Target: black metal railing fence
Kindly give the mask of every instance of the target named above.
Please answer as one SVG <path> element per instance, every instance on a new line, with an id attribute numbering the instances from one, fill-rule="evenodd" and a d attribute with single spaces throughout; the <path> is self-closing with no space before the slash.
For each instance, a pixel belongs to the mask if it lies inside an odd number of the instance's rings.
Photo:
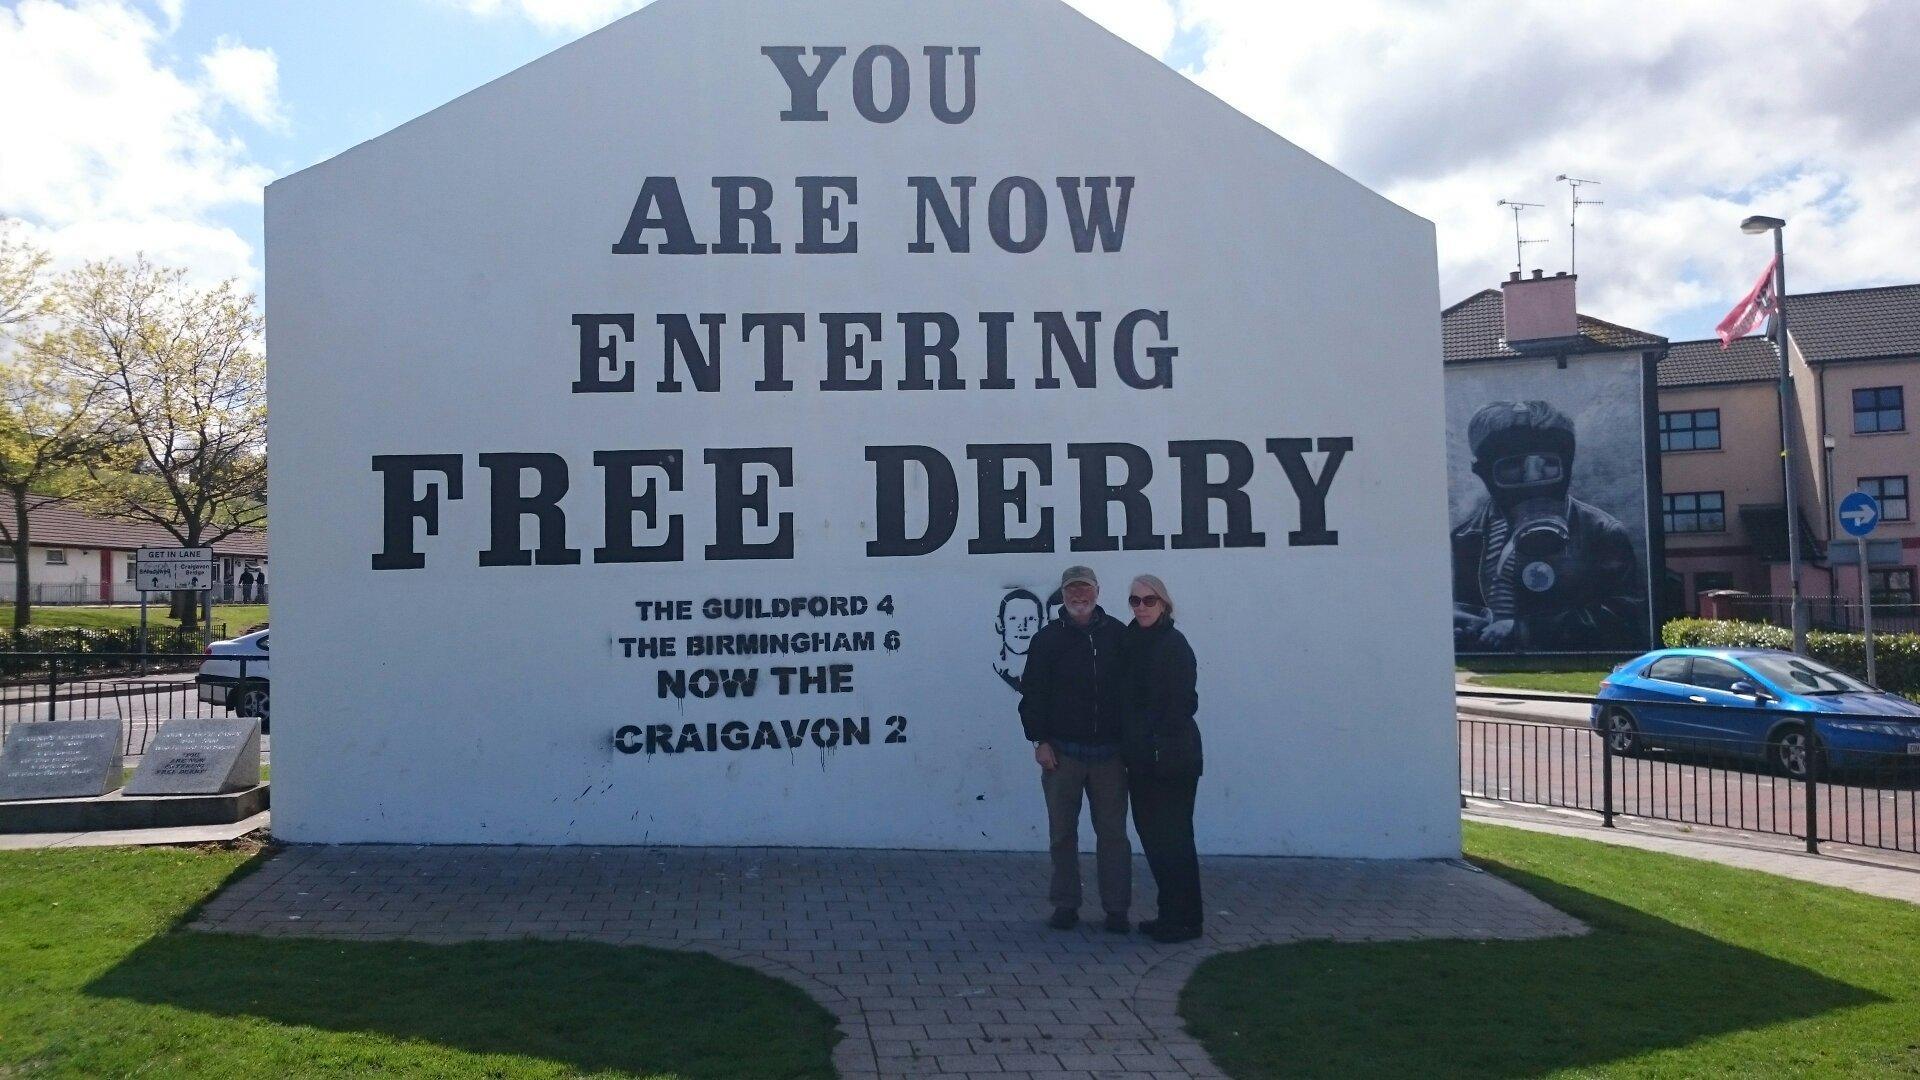
<path id="1" fill-rule="evenodd" d="M 1790 723 L 1765 739 L 1663 734 L 1650 738 L 1636 726 L 1628 731 L 1530 721 L 1459 717 L 1461 792 L 1462 796 L 1599 813 L 1606 826 L 1623 816 L 1797 837 L 1813 852 L 1822 841 L 1920 854 L 1920 753 L 1868 751 L 1824 746 L 1818 735 L 1823 722 L 1887 723 L 1892 718 L 1877 715 L 1819 714 L 1811 747 L 1805 742 L 1805 714 L 1772 709 L 1767 718 Z M 1462 690 L 1460 697 L 1575 702 L 1591 706 L 1600 699 L 1576 696 Z M 1732 706 L 1661 702 L 1659 708 L 1744 711 Z M 1603 705 L 1633 712 L 1633 702 L 1605 701 Z"/>
<path id="2" fill-rule="evenodd" d="M 195 678 L 206 656 L 200 652 L 160 654 L 16 654 L 38 666 L 31 675 L 0 679 L 0 742 L 16 726 L 43 721 L 116 717 L 122 719 L 126 756 L 142 755 L 164 721 L 183 718 L 228 716 L 231 712 L 225 704 L 202 700 L 201 685 Z M 239 683 L 264 682 L 263 660 L 234 657 L 228 664 Z M 93 666 L 102 662 L 112 666 L 105 674 Z"/>

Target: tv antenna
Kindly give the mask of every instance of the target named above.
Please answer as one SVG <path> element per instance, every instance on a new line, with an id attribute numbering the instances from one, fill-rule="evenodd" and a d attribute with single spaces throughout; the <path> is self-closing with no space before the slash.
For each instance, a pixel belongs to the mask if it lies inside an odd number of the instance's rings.
<path id="1" fill-rule="evenodd" d="M 1499 199 L 1496 206 L 1511 208 L 1513 214 L 1516 251 L 1516 272 L 1524 275 L 1524 245 L 1546 242 L 1539 239 L 1524 239 L 1522 235 L 1521 216 L 1522 211 L 1527 208 L 1542 208 L 1543 204 L 1504 199 Z"/>
<path id="2" fill-rule="evenodd" d="M 1570 210 L 1570 258 L 1569 273 L 1577 273 L 1577 216 L 1578 208 L 1583 205 L 1605 205 L 1601 200 L 1585 200 L 1580 197 L 1580 188 L 1585 185 L 1598 185 L 1600 181 L 1573 177 L 1566 174 L 1561 174 L 1556 177 L 1557 182 L 1566 182 L 1569 186 L 1571 199 Z"/>

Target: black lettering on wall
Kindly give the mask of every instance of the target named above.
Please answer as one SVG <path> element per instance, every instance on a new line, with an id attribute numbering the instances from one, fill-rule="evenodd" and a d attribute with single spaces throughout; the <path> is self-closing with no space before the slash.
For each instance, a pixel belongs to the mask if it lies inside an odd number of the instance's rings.
<path id="1" fill-rule="evenodd" d="M 684 207 L 676 178 L 669 176 L 649 176 L 644 182 L 622 236 L 611 248 L 613 254 L 645 254 L 651 249 L 640 239 L 646 232 L 657 229 L 664 234 L 666 241 L 657 251 L 662 254 L 701 254 L 707 251 L 706 245 L 696 242 Z"/>
<path id="2" fill-rule="evenodd" d="M 832 254 L 857 252 L 858 224 L 850 219 L 844 223 L 844 235 L 829 237 L 828 229 L 842 230 L 842 210 L 857 205 L 857 177 L 802 176 L 795 180 L 802 193 L 802 215 L 803 239 L 794 247 L 797 254 Z"/>
<path id="3" fill-rule="evenodd" d="M 925 46 L 922 51 L 929 59 L 930 87 L 930 102 L 933 113 L 942 123 L 957 124 L 965 122 L 973 113 L 976 103 L 976 59 L 981 52 L 980 47 L 960 47 L 958 51 L 963 61 L 963 103 L 957 110 L 949 106 L 947 59 L 956 50 L 943 46 Z"/>
<path id="4" fill-rule="evenodd" d="M 1338 545 L 1338 532 L 1326 528 L 1326 498 L 1344 455 L 1354 447 L 1352 437 L 1322 437 L 1317 440 L 1317 450 L 1328 455 L 1319 477 L 1313 476 L 1305 460 L 1305 454 L 1315 446 L 1314 440 L 1303 438 L 1277 438 L 1268 440 L 1266 446 L 1280 461 L 1299 502 L 1300 512 L 1300 529 L 1288 533 L 1289 546 L 1321 546 Z"/>
<path id="5" fill-rule="evenodd" d="M 1116 177 L 1093 177 L 1059 177 L 1056 181 L 1061 192 L 1074 248 L 1081 254 L 1090 253 L 1096 240 L 1104 253 L 1118 252 L 1122 247 L 1134 177 L 1117 177 L 1119 194 L 1117 210 L 1110 204 L 1108 193 L 1110 186 L 1116 186 Z M 1082 203 L 1081 193 L 1082 186 L 1090 189 L 1090 206 Z"/>
<path id="6" fill-rule="evenodd" d="M 1015 384 L 1008 375 L 1008 329 L 1015 316 L 1013 312 L 981 312 L 979 320 L 987 330 L 986 375 L 978 384 L 981 389 L 1013 389 Z"/>
<path id="7" fill-rule="evenodd" d="M 1028 177 L 1010 176 L 1000 181 L 991 192 L 989 200 L 989 227 L 994 243 L 1008 252 L 1022 254 L 1035 250 L 1046 237 L 1048 212 L 1046 196 L 1039 184 Z M 1018 238 L 1014 234 L 1011 221 L 1014 192 L 1020 193 L 1022 205 L 1022 230 Z"/>
<path id="8" fill-rule="evenodd" d="M 805 342 L 806 317 L 800 313 L 747 313 L 742 316 L 742 342 L 749 342 L 755 330 L 764 330 L 762 360 L 762 376 L 754 385 L 755 391 L 792 391 L 795 384 L 784 374 L 784 351 L 786 332 L 792 330 L 796 342 Z"/>
<path id="9" fill-rule="evenodd" d="M 635 376 L 631 361 L 622 362 L 616 357 L 619 341 L 630 343 L 634 340 L 635 320 L 631 314 L 575 314 L 571 321 L 579 330 L 579 351 L 580 375 L 571 388 L 573 393 L 610 392 L 634 392 Z M 617 330 L 620 336 L 616 338 L 603 333 L 609 328 Z"/>
<path id="10" fill-rule="evenodd" d="M 1164 343 L 1168 334 L 1167 312 L 1136 309 L 1121 318 L 1115 329 L 1114 361 L 1117 372 L 1123 383 L 1134 389 L 1170 388 L 1173 384 L 1172 361 L 1179 354 L 1179 348 L 1170 346 L 1150 346 L 1144 352 L 1153 363 L 1151 376 L 1142 376 L 1135 353 L 1135 334 L 1141 322 L 1153 326 Z"/>
<path id="11" fill-rule="evenodd" d="M 484 566 L 569 565 L 581 562 L 581 551 L 566 546 L 566 520 L 558 503 L 569 488 L 567 464 L 559 455 L 547 453 L 481 453 L 477 459 L 480 466 L 489 470 L 491 491 L 490 508 L 491 546 L 479 553 L 478 564 Z M 530 549 L 521 547 L 521 517 L 532 516 L 536 521 L 537 547 Z M 522 492 L 522 475 L 530 470 L 537 476 L 537 487 L 531 495 Z"/>
<path id="12" fill-rule="evenodd" d="M 768 46 L 761 49 L 762 54 L 768 56 L 787 85 L 790 95 L 790 106 L 779 114 L 780 121 L 799 121 L 820 122 L 828 120 L 828 113 L 818 106 L 818 92 L 827 75 L 839 58 L 845 54 L 845 48 L 836 46 L 816 46 L 811 50 L 817 61 L 811 73 L 804 68 L 801 57 L 808 50 L 802 46 Z"/>
<path id="13" fill-rule="evenodd" d="M 716 254 L 768 254 L 781 252 L 781 245 L 771 239 L 773 229 L 770 212 L 773 195 L 771 183 L 763 178 L 748 176 L 724 176 L 713 178 L 712 184 L 720 193 L 720 241 L 710 249 Z M 750 245 L 741 239 L 743 227 L 751 227 L 753 239 Z M 749 193 L 753 197 L 750 203 L 742 198 Z"/>
<path id="14" fill-rule="evenodd" d="M 1254 472 L 1253 456 L 1245 444 L 1229 440 L 1170 441 L 1168 452 L 1179 460 L 1181 479 L 1181 531 L 1173 536 L 1173 549 L 1259 547 L 1265 545 L 1265 535 L 1251 528 L 1251 502 L 1244 488 Z M 1222 534 L 1210 530 L 1210 503 L 1217 501 L 1225 507 L 1226 531 Z M 1222 458 L 1227 464 L 1227 476 L 1220 481 L 1208 480 L 1210 459 Z"/>
<path id="15" fill-rule="evenodd" d="M 932 253 L 936 248 L 928 238 L 928 216 L 930 210 L 949 252 L 966 253 L 970 252 L 970 195 L 978 178 L 969 176 L 952 177 L 949 182 L 957 194 L 958 208 L 956 212 L 937 178 L 929 176 L 908 177 L 908 182 L 915 192 L 916 212 L 916 239 L 908 244 L 909 253 Z"/>
<path id="16" fill-rule="evenodd" d="M 636 514 L 641 516 L 648 531 L 659 528 L 659 477 L 645 477 L 645 490 L 635 493 L 635 472 L 643 467 L 661 470 L 669 491 L 679 492 L 682 485 L 682 453 L 678 450 L 639 450 L 635 451 L 595 451 L 593 461 L 604 473 L 605 543 L 594 550 L 594 563 L 629 563 L 676 562 L 684 560 L 683 518 L 676 514 L 667 519 L 668 536 L 661 543 L 643 547 L 634 544 Z"/>
<path id="17" fill-rule="evenodd" d="M 868 391 L 881 389 L 881 364 L 877 355 L 868 363 L 865 347 L 868 340 L 879 342 L 882 337 L 882 323 L 880 313 L 821 313 L 819 317 L 827 329 L 826 372 L 820 387 L 826 391 Z M 867 332 L 864 337 L 850 331 L 857 326 Z M 856 370 L 863 372 L 857 376 L 849 373 Z"/>
<path id="18" fill-rule="evenodd" d="M 871 122 L 885 124 L 897 120 L 907 109 L 910 99 L 909 71 L 906 59 L 896 48 L 884 45 L 875 45 L 863 50 L 856 60 L 852 84 L 855 107 L 865 119 Z M 889 98 L 886 108 L 878 107 L 873 84 L 876 66 L 880 60 L 885 60 L 889 70 Z"/>
<path id="19" fill-rule="evenodd" d="M 677 313 L 657 315 L 656 321 L 663 330 L 663 364 L 662 377 L 656 388 L 661 392 L 679 393 L 683 387 L 675 373 L 675 356 L 679 357 L 697 391 L 705 393 L 719 392 L 720 386 L 720 331 L 727 319 L 724 314 L 712 313 L 700 314 L 699 319 L 706 332 L 707 341 L 704 349 L 696 336 L 686 315 Z"/>
<path id="20" fill-rule="evenodd" d="M 907 312 L 898 316 L 905 335 L 904 369 L 899 388 L 903 390 L 921 390 L 934 389 L 936 385 L 928 376 L 928 360 L 937 358 L 940 374 L 937 387 L 942 390 L 965 389 L 965 384 L 958 374 L 958 361 L 954 348 L 959 339 L 958 323 L 953 315 L 942 312 Z M 937 339 L 929 341 L 928 334 L 930 328 L 937 328 Z"/>
<path id="21" fill-rule="evenodd" d="M 459 454 L 421 454 L 417 455 L 376 455 L 371 458 L 372 470 L 381 474 L 383 487 L 382 550 L 371 557 L 371 569 L 376 570 L 414 569 L 425 567 L 425 556 L 414 547 L 414 521 L 424 523 L 426 535 L 437 536 L 439 532 L 440 485 L 427 482 L 420 497 L 413 495 L 414 477 L 421 472 L 438 472 L 446 479 L 446 499 L 459 500 L 463 495 L 463 461 Z"/>
<path id="22" fill-rule="evenodd" d="M 705 548 L 706 560 L 793 559 L 793 513 L 779 513 L 776 537 L 763 543 L 749 544 L 744 541 L 744 516 L 753 514 L 757 526 L 766 527 L 772 522 L 769 480 L 763 476 L 752 491 L 745 490 L 745 467 L 751 463 L 771 466 L 777 486 L 789 489 L 793 483 L 793 451 L 788 446 L 754 448 L 710 449 L 704 452 L 704 461 L 715 467 L 715 487 L 716 541 Z"/>
<path id="23" fill-rule="evenodd" d="M 1080 533 L 1069 542 L 1071 551 L 1158 550 L 1165 547 L 1165 537 L 1153 532 L 1152 507 L 1145 490 L 1153 474 L 1151 457 L 1143 447 L 1126 443 L 1088 443 L 1067 445 L 1067 455 L 1080 464 Z M 1124 538 L 1116 537 L 1109 530 L 1108 505 L 1120 504 L 1124 523 Z M 1108 462 L 1118 460 L 1124 468 L 1119 482 L 1110 482 Z"/>
<path id="24" fill-rule="evenodd" d="M 1054 372 L 1055 352 L 1058 348 L 1077 388 L 1093 388 L 1096 382 L 1097 345 L 1094 331 L 1102 317 L 1099 311 L 1082 311 L 1075 314 L 1083 329 L 1084 345 L 1075 342 L 1062 311 L 1039 311 L 1034 314 L 1034 321 L 1042 327 L 1042 374 L 1036 381 L 1035 386 L 1042 389 L 1059 388 L 1062 384 Z"/>
<path id="25" fill-rule="evenodd" d="M 876 515 L 875 522 L 876 539 L 865 544 L 867 557 L 917 556 L 936 551 L 950 539 L 958 520 L 958 487 L 952 465 L 942 453 L 928 446 L 907 445 L 903 446 L 868 446 L 864 458 L 875 464 Z M 907 464 L 919 464 L 926 477 L 925 529 L 919 537 L 908 537 L 906 508 Z"/>
<path id="26" fill-rule="evenodd" d="M 1009 459 L 1029 461 L 1036 467 L 1039 486 L 1051 485 L 1051 446 L 1043 443 L 1026 444 L 970 444 L 967 448 L 968 457 L 976 462 L 977 496 L 977 536 L 968 543 L 969 554 L 985 554 L 1019 552 L 1051 552 L 1054 547 L 1053 508 L 1040 506 L 1037 525 L 1029 536 L 1013 537 L 1008 536 L 1005 508 L 1013 508 L 1019 521 L 1026 524 L 1035 520 L 1032 504 L 1037 501 L 1028 491 L 1028 476 L 1023 470 L 1009 486 L 1006 465 Z"/>

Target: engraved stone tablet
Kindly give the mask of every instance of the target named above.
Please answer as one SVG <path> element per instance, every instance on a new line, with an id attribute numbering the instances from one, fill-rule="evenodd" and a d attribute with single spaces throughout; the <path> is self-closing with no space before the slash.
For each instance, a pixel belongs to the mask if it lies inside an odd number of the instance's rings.
<path id="1" fill-rule="evenodd" d="M 116 717 L 79 720 L 31 722 L 11 726 L 0 749 L 0 801 L 97 797 L 107 794 L 120 781 L 124 740 L 122 721 Z"/>
<path id="2" fill-rule="evenodd" d="M 123 794 L 130 795 L 211 795 L 243 790 L 259 785 L 260 733 L 258 719 L 181 718 L 164 722 Z"/>

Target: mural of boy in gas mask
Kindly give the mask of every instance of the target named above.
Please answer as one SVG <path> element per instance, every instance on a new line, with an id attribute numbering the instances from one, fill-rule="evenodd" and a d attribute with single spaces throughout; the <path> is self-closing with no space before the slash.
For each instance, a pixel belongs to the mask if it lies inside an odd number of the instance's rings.
<path id="1" fill-rule="evenodd" d="M 1465 651 L 1577 650 L 1633 649 L 1643 646 L 1644 603 L 1630 533 L 1612 514 L 1569 496 L 1576 442 L 1572 419 L 1545 401 L 1491 403 L 1475 413 L 1467 430 L 1474 472 L 1487 487 L 1487 496 L 1452 532 L 1456 648 Z"/>

